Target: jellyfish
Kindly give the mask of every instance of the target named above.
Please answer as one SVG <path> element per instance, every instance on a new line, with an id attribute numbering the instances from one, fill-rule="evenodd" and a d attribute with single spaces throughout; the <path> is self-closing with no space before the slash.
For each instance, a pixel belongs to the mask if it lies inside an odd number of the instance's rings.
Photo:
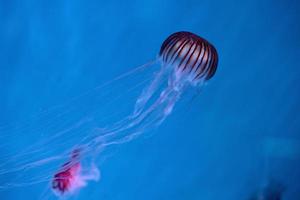
<path id="1" fill-rule="evenodd" d="M 49 183 L 54 193 L 63 196 L 81 188 L 90 180 L 98 181 L 100 172 L 99 166 L 105 159 L 105 150 L 112 146 L 126 143 L 159 126 L 172 112 L 176 103 L 185 91 L 195 88 L 202 88 L 215 74 L 218 64 L 218 55 L 214 46 L 205 39 L 193 33 L 182 31 L 171 34 L 162 44 L 157 58 L 117 77 L 91 90 L 72 99 L 67 103 L 55 107 L 33 117 L 32 121 L 37 123 L 24 123 L 9 130 L 19 134 L 10 134 L 6 131 L 7 135 L 19 138 L 30 132 L 35 133 L 38 139 L 35 143 L 16 147 L 19 151 L 15 154 L 2 157 L 3 162 L 0 166 L 0 176 L 15 174 L 15 178 L 0 184 L 1 189 L 32 185 L 38 183 Z M 128 102 L 133 101 L 133 108 L 129 109 L 123 95 L 127 96 Z M 143 77 L 137 82 L 131 81 L 140 76 Z M 33 175 L 33 171 L 38 171 L 38 175 Z M 120 112 L 122 105 L 126 108 Z M 119 95 L 116 91 L 121 91 Z M 87 99 L 91 103 L 86 103 Z"/>
<path id="2" fill-rule="evenodd" d="M 92 168 L 94 170 L 90 170 L 86 172 L 82 172 L 82 169 L 79 156 L 80 152 L 80 150 L 79 149 L 75 149 L 72 153 L 70 160 L 63 164 L 60 170 L 53 176 L 52 183 L 52 189 L 55 195 L 62 197 L 60 196 L 70 195 L 86 185 L 87 180 L 98 180 L 100 176 L 98 169 L 96 167 Z"/>

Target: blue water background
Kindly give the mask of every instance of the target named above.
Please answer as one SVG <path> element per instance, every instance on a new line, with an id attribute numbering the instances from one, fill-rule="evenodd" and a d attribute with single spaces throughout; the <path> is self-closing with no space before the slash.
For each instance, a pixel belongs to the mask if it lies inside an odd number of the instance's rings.
<path id="1" fill-rule="evenodd" d="M 176 110 L 150 138 L 141 138 L 124 145 L 101 166 L 102 179 L 97 183 L 92 183 L 77 195 L 77 199 L 133 200 L 137 199 L 178 200 L 200 199 L 205 200 L 239 200 L 246 199 L 261 186 L 269 176 L 283 183 L 287 187 L 283 199 L 292 200 L 300 199 L 300 161 L 297 152 L 283 152 L 276 148 L 273 157 L 271 150 L 267 168 L 262 146 L 271 138 L 276 138 L 283 142 L 287 140 L 297 143 L 300 139 L 300 70 L 299 66 L 300 50 L 300 3 L 296 0 L 249 0 L 241 1 L 201 0 L 104 1 L 28 1 L 2 0 L 0 5 L 0 119 L 6 123 L 22 119 L 43 109 L 68 100 L 125 71 L 156 58 L 162 41 L 171 33 L 183 30 L 193 32 L 202 36 L 215 45 L 219 54 L 219 65 L 216 74 L 203 91 L 191 104 L 191 108 Z M 0 200 L 19 199 L 37 199 L 40 192 L 37 186 L 0 191 Z M 26 140 L 36 136 L 27 133 Z"/>

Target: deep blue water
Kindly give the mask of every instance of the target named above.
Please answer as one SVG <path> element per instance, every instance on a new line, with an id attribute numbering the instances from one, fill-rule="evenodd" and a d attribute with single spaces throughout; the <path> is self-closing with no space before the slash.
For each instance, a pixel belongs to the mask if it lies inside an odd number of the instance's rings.
<path id="1" fill-rule="evenodd" d="M 174 32 L 183 30 L 194 32 L 209 40 L 218 49 L 219 63 L 216 74 L 194 101 L 185 101 L 188 105 L 180 105 L 164 123 L 156 129 L 151 137 L 143 137 L 122 145 L 109 156 L 101 165 L 101 178 L 99 182 L 92 182 L 75 195 L 75 199 L 132 200 L 138 199 L 181 200 L 195 199 L 208 200 L 246 200 L 269 180 L 275 180 L 285 187 L 282 200 L 300 200 L 300 83 L 300 70 L 299 66 L 300 50 L 300 3 L 295 0 L 280 1 L 268 0 L 223 1 L 219 0 L 205 1 L 178 0 L 174 1 L 29 1 L 2 0 L 0 6 L 0 120 L 4 124 L 22 120 L 51 106 L 66 102 L 72 97 L 77 96 L 117 75 L 156 58 L 161 44 L 167 36 Z M 38 199 L 45 185 L 38 184 L 25 187 L 14 187 L 0 190 L 0 200 L 19 199 Z M 12 142 L 10 136 L 2 135 L 0 143 L 1 147 L 8 143 L 7 148 L 1 148 L 0 154 L 5 154 L 13 148 L 23 149 L 23 141 L 30 141 L 37 136 L 29 131 Z M 0 176 L 0 183 L 14 177 Z M 0 158 L 2 162 L 9 158 Z"/>

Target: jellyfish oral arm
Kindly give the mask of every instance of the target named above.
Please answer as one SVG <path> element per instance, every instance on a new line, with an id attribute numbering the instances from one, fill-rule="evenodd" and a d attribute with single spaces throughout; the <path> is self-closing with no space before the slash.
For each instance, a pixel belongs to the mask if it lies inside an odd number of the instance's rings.
<path id="1" fill-rule="evenodd" d="M 154 80 L 142 93 L 137 100 L 135 106 L 134 112 L 128 117 L 111 128 L 107 131 L 105 136 L 101 135 L 95 140 L 97 144 L 92 146 L 107 146 L 124 143 L 129 141 L 135 138 L 140 134 L 150 130 L 155 127 L 161 124 L 172 111 L 177 101 L 184 90 L 188 83 L 186 80 L 180 79 L 176 79 L 175 76 L 168 77 L 167 82 L 167 86 L 164 88 L 162 83 L 164 79 L 162 77 L 165 72 L 157 73 L 157 77 Z M 162 89 L 158 95 L 154 96 L 154 93 L 157 92 L 158 88 Z"/>

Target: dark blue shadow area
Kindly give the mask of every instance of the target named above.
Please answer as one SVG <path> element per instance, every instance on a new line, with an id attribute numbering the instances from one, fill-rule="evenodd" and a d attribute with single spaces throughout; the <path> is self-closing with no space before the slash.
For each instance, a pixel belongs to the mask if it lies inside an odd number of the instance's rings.
<path id="1" fill-rule="evenodd" d="M 300 71 L 299 65 L 300 51 L 300 3 L 296 0 L 279 1 L 275 0 L 248 0 L 242 1 L 198 0 L 106 1 L 57 1 L 33 1 L 2 0 L 0 6 L 0 124 L 4 124 L 25 121 L 27 117 L 58 104 L 63 103 L 120 74 L 156 58 L 161 44 L 171 33 L 183 30 L 195 33 L 209 40 L 218 49 L 219 63 L 216 74 L 195 99 L 179 102 L 171 116 L 159 127 L 146 136 L 120 146 L 107 154 L 107 159 L 100 165 L 101 177 L 100 182 L 92 182 L 75 195 L 75 199 L 102 200 L 154 200 L 197 200 L 249 200 L 265 187 L 271 180 L 284 186 L 282 200 L 293 200 L 300 199 Z M 48 183 L 22 187 L 0 188 L 0 200 L 23 199 L 47 199 L 41 196 Z M 28 132 L 12 142 L 11 136 L 0 133 L 0 162 L 10 158 L 1 156 L 7 153 L 21 150 L 23 144 L 31 143 L 37 135 Z M 7 175 L 0 175 L 0 183 L 15 179 Z M 116 104 L 112 107 L 118 111 L 120 105 Z M 111 88 L 113 93 L 118 94 L 119 90 Z"/>

